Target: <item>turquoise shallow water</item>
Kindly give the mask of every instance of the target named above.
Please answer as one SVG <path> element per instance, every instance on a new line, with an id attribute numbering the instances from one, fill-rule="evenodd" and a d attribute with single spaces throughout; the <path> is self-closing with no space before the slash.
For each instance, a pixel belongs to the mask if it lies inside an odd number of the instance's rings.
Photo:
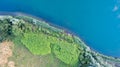
<path id="1" fill-rule="evenodd" d="M 21 12 L 33 15 L 39 17 L 40 17 L 46 20 L 52 22 L 50 23 L 55 24 L 63 27 L 67 29 L 68 29 L 76 34 L 81 37 L 86 44 L 95 50 L 106 55 L 118 57 L 120 57 L 120 19 L 116 17 L 119 13 L 119 11 L 114 12 L 112 11 L 115 5 L 117 0 L 96 0 L 0 0 L 0 11 L 3 12 Z M 117 5 L 119 5 L 118 3 Z"/>

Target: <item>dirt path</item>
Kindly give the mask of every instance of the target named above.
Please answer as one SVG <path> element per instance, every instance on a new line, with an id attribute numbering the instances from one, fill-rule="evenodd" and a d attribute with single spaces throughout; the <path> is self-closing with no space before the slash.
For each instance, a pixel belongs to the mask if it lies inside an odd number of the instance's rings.
<path id="1" fill-rule="evenodd" d="M 8 41 L 7 41 L 0 43 L 0 67 L 5 67 L 7 63 L 7 67 L 15 67 L 15 63 L 12 61 L 8 61 L 8 58 L 12 56 L 12 49 L 11 49 L 13 45 L 13 43 Z"/>

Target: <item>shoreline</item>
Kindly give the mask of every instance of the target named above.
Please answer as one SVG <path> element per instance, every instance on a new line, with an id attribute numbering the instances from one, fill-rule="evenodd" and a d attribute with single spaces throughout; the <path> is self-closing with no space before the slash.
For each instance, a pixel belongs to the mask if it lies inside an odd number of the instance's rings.
<path id="1" fill-rule="evenodd" d="M 89 47 L 91 51 L 95 52 L 96 53 L 100 54 L 104 56 L 115 58 L 119 58 L 120 60 L 120 57 L 116 57 L 107 55 L 102 53 L 103 52 L 98 51 L 93 48 L 91 48 L 92 47 L 88 45 L 88 43 L 77 34 L 70 30 L 64 27 L 54 24 L 51 22 L 49 22 L 49 21 L 42 18 L 38 17 L 28 14 L 20 12 L 17 12 L 17 16 L 26 16 L 32 18 L 33 18 L 39 21 L 43 21 L 47 24 L 48 24 L 52 27 L 56 28 L 57 29 L 63 30 L 64 32 L 65 33 L 76 36 L 77 37 L 83 42 L 85 46 Z"/>
<path id="2" fill-rule="evenodd" d="M 51 30 L 51 34 L 54 34 L 55 31 L 56 35 L 58 34 L 58 37 L 54 38 L 53 36 L 48 35 L 47 36 L 48 37 L 50 36 L 52 38 L 50 39 L 51 38 L 47 39 L 46 41 L 46 38 L 45 39 L 44 38 L 46 35 L 44 32 L 46 31 L 42 31 L 41 30 L 42 34 L 38 33 L 39 34 L 43 36 L 40 36 L 40 38 L 36 39 L 37 36 L 38 38 L 37 34 L 35 34 L 34 36 L 34 32 L 33 35 L 30 33 L 30 35 L 29 34 L 29 33 L 24 34 L 25 32 L 24 32 L 22 28 L 23 33 L 22 39 L 20 39 L 21 42 L 25 47 L 26 43 L 23 43 L 27 41 L 27 44 L 30 45 L 30 48 L 28 47 L 26 45 L 26 49 L 27 47 L 34 55 L 36 54 L 37 56 L 37 53 L 35 52 L 38 52 L 38 54 L 43 55 L 45 54 L 43 53 L 41 53 L 43 51 L 44 52 L 42 47 L 41 48 L 37 47 L 40 46 L 39 42 L 43 42 L 41 44 L 47 44 L 47 43 L 44 43 L 48 41 L 48 46 L 49 45 L 52 44 L 56 44 L 61 45 L 60 48 L 65 48 L 61 50 L 65 52 L 61 52 L 61 51 L 57 49 L 58 53 L 59 51 L 62 58 L 64 55 L 67 60 L 68 55 L 74 60 L 73 58 L 77 57 L 76 60 L 80 60 L 76 62 L 78 62 L 80 66 L 84 66 L 86 64 L 88 66 L 102 67 L 106 66 L 104 67 L 116 67 L 117 64 L 118 66 L 120 62 L 120 58 L 115 58 L 117 57 L 110 56 L 100 53 L 97 51 L 89 47 L 88 44 L 84 43 L 86 42 L 84 41 L 78 36 L 74 34 L 69 32 L 64 32 L 66 31 L 64 30 L 69 31 L 62 27 L 61 28 L 56 26 L 53 24 L 51 25 L 50 23 L 43 20 L 37 18 L 33 16 L 19 13 L 17 13 L 13 14 L 15 13 L 8 14 L 5 13 L 1 15 L 1 19 L 3 19 L 3 23 L 4 21 L 4 20 L 8 19 L 7 23 L 10 24 L 10 21 L 9 20 L 17 20 L 18 24 L 15 25 L 15 27 L 11 25 L 10 27 L 12 27 L 11 30 L 15 31 L 15 30 L 17 31 L 12 33 L 15 34 L 16 34 L 17 33 L 18 34 L 18 40 L 21 33 L 18 33 L 16 32 L 20 32 L 19 31 L 19 27 L 20 29 L 21 27 L 18 26 L 22 25 L 22 22 L 26 23 L 24 24 L 26 29 L 23 29 L 25 30 L 27 30 L 29 27 L 30 29 L 29 31 L 33 32 L 33 30 L 33 29 L 35 30 L 39 29 L 39 27 L 45 29 L 49 31 Z M 67 36 L 67 33 L 71 36 L 73 37 L 70 37 L 70 41 L 72 39 L 73 41 L 71 42 L 68 40 L 64 41 L 64 38 L 62 41 L 57 39 L 63 35 L 64 36 L 63 38 Z M 38 43 L 39 44 L 35 43 L 32 43 L 37 45 L 39 46 L 32 46 L 32 44 L 30 44 L 30 41 L 34 41 L 35 39 L 37 43 L 38 42 Z M 58 56 L 59 54 L 55 54 L 57 57 L 59 59 L 62 61 L 65 62 L 67 61 L 62 60 L 61 59 L 61 57 L 59 58 Z M 47 51 L 51 51 L 52 49 L 52 48 L 50 45 Z M 37 28 L 33 28 L 34 27 L 31 28 L 32 24 L 36 26 L 37 26 Z M 31 50 L 35 50 L 35 51 L 31 51 L 30 49 L 31 48 L 33 47 L 36 48 Z M 41 50 L 42 50 L 39 54 L 39 48 Z M 16 42 L 16 38 L 15 41 L 13 39 L 13 43 L 14 42 Z M 0 26 L 4 26 L 4 23 Z M 62 43 L 63 45 L 67 45 L 62 47 Z M 27 25 L 28 22 L 28 24 L 30 23 L 31 25 Z M 27 34 L 29 35 L 29 36 L 27 36 L 26 35 Z M 24 40 L 24 35 L 25 35 L 25 38 Z M 44 39 L 43 41 L 40 39 Z M 15 28 L 18 27 L 18 29 Z M 37 33 L 37 31 L 35 32 L 35 33 Z M 50 40 L 52 39 L 53 39 L 54 40 Z M 47 45 L 43 45 L 46 46 L 47 46 Z M 2 32 L 4 32 L 3 30 Z M 69 39 L 69 37 L 67 38 Z M 48 47 L 44 47 L 46 48 Z M 55 47 L 54 49 L 56 49 Z M 71 52 L 72 50 L 72 54 Z M 67 46 L 68 45 L 70 46 Z M 66 48 L 67 47 L 69 48 Z M 69 54 L 66 54 L 67 53 Z"/>
<path id="3" fill-rule="evenodd" d="M 36 20 L 45 22 L 47 24 L 52 27 L 57 28 L 55 29 L 59 29 L 63 31 L 64 31 L 64 33 L 70 34 L 72 36 L 73 35 L 79 38 L 86 46 L 90 48 L 90 50 L 96 53 L 102 54 L 102 55 L 115 58 L 119 58 L 120 60 L 120 57 L 109 56 L 100 52 L 101 51 L 98 51 L 93 48 L 90 47 L 92 46 L 89 46 L 87 42 L 83 39 L 79 36 L 81 35 L 79 35 L 68 29 L 67 29 L 64 27 L 54 24 L 51 22 L 49 22 L 49 21 L 42 18 L 38 17 L 28 14 L 20 12 L 0 12 L 0 15 L 7 16 L 14 16 L 12 17 L 17 16 L 25 16 L 36 19 Z"/>

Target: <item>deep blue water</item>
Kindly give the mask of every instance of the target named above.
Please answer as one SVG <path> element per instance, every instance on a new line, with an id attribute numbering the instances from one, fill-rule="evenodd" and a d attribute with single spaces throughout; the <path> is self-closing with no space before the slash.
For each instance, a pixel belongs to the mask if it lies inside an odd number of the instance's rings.
<path id="1" fill-rule="evenodd" d="M 113 13 L 113 9 L 117 1 L 120 1 L 118 0 L 81 0 L 0 0 L 0 11 L 3 12 L 21 12 L 33 15 L 39 17 L 40 17 L 48 21 L 52 22 L 52 23 L 63 27 L 70 30 L 71 31 L 75 33 L 82 38 L 83 41 L 89 46 L 95 50 L 106 55 L 118 57 L 120 57 L 120 19 L 116 16 L 119 15 L 119 10 L 115 12 L 115 10 Z M 117 6 L 119 6 L 119 3 L 117 3 Z"/>

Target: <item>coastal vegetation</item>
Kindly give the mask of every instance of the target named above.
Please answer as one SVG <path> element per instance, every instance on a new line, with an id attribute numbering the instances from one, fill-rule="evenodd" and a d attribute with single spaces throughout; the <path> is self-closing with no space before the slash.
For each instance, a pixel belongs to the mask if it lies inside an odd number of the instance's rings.
<path id="1" fill-rule="evenodd" d="M 70 35 L 72 34 L 68 34 L 61 30 L 62 31 L 58 30 L 61 32 L 55 31 L 57 30 L 52 27 L 46 26 L 48 27 L 44 26 L 42 27 L 40 24 L 39 26 L 34 24 L 35 23 L 30 23 L 29 19 L 28 21 L 26 20 L 22 20 L 22 19 L 18 21 L 14 19 L 10 20 L 12 19 L 5 18 L 7 19 L 1 20 L 0 26 L 1 36 L 1 41 L 7 40 L 11 40 L 16 44 L 21 44 L 25 46 L 33 55 L 42 56 L 48 55 L 50 54 L 57 58 L 58 59 L 66 64 L 74 66 L 75 65 L 79 62 L 78 57 L 79 59 L 80 49 L 79 51 L 79 46 L 78 44 L 74 42 L 74 40 L 73 36 Z"/>
<path id="2" fill-rule="evenodd" d="M 120 62 L 120 60 L 106 56 L 103 55 L 93 51 L 80 40 L 80 38 L 74 35 L 69 33 L 66 31 L 62 29 L 59 29 L 53 26 L 52 26 L 44 21 L 41 20 L 41 21 L 34 19 L 30 17 L 24 16 L 8 16 L 0 18 L 0 42 L 9 41 L 14 43 L 13 54 L 8 60 L 10 61 L 14 61 L 16 67 L 54 67 L 91 67 L 89 66 L 96 67 L 115 67 L 111 65 L 115 64 L 114 65 Z M 112 63 L 107 63 L 110 62 Z M 105 63 L 107 64 L 104 64 Z"/>
<path id="3" fill-rule="evenodd" d="M 80 53 L 79 48 L 80 47 L 71 40 L 74 38 L 70 38 L 73 36 L 68 35 L 65 33 L 65 34 L 57 34 L 57 36 L 55 32 L 54 34 L 51 29 L 51 32 L 45 28 L 44 28 L 37 30 L 35 30 L 39 28 L 33 26 L 29 28 L 28 29 L 27 26 L 31 26 L 32 25 L 27 25 L 27 22 L 26 25 L 22 25 L 26 27 L 23 27 L 27 29 L 23 29 L 26 30 L 19 33 L 23 33 L 23 35 L 21 41 L 23 44 L 24 45 L 29 49 L 32 54 L 37 55 L 46 55 L 51 53 L 57 57 L 59 59 L 64 62 L 64 63 L 73 65 L 78 62 L 78 58 Z M 64 35 L 66 34 L 66 35 L 66 36 Z M 22 31 L 22 28 L 21 29 Z"/>

